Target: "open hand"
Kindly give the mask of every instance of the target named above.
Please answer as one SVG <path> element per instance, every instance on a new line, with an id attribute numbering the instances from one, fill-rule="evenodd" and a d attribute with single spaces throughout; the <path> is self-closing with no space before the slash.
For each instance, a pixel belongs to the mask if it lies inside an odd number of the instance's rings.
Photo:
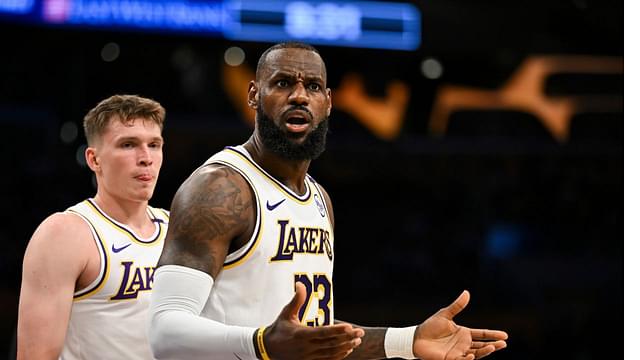
<path id="1" fill-rule="evenodd" d="M 469 292 L 465 290 L 455 301 L 448 306 L 440 310 L 418 326 L 414 335 L 413 352 L 418 358 L 426 360 L 466 360 L 479 359 L 507 346 L 506 341 L 508 334 L 504 331 L 484 329 L 475 329 L 457 325 L 452 319 L 467 306 L 470 298 Z"/>
<path id="2" fill-rule="evenodd" d="M 342 359 L 351 353 L 361 343 L 361 339 L 365 331 L 359 328 L 354 328 L 351 324 L 343 323 L 336 325 L 317 327 L 309 327 L 302 325 L 298 318 L 299 311 L 304 302 L 306 295 L 306 289 L 301 283 L 295 283 L 296 292 L 290 303 L 285 306 L 280 314 L 273 324 L 266 328 L 264 338 L 266 350 L 271 359 L 311 359 L 335 360 Z"/>

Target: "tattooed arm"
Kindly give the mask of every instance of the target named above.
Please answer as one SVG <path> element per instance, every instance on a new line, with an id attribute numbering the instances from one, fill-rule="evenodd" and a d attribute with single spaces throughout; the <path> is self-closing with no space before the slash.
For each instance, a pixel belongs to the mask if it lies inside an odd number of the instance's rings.
<path id="1" fill-rule="evenodd" d="M 163 252 L 158 266 L 173 264 L 192 268 L 207 273 L 215 279 L 221 269 L 228 252 L 240 247 L 248 240 L 256 220 L 256 210 L 253 192 L 242 176 L 230 168 L 219 165 L 210 165 L 200 169 L 185 181 L 176 194 L 171 205 L 171 220 Z"/>
<path id="2" fill-rule="evenodd" d="M 229 252 L 239 248 L 249 240 L 256 222 L 256 202 L 251 187 L 241 175 L 230 168 L 220 165 L 210 165 L 195 172 L 178 190 L 171 206 L 171 219 L 164 249 L 156 272 L 150 310 L 149 336 L 154 357 L 160 359 L 186 358 L 191 359 L 234 358 L 244 359 L 259 357 L 256 328 L 228 325 L 200 316 L 212 290 L 213 282 L 221 270 L 226 256 Z M 278 359 L 342 359 L 359 344 L 362 331 L 347 324 L 318 328 L 309 328 L 300 324 L 297 315 L 306 297 L 305 288 L 298 284 L 293 300 L 284 307 L 280 315 L 264 332 L 264 341 L 268 355 Z"/>
<path id="3" fill-rule="evenodd" d="M 207 303 L 215 278 L 221 270 L 225 258 L 234 241 L 241 241 L 244 234 L 252 225 L 255 220 L 252 192 L 239 174 L 224 166 L 207 166 L 199 169 L 186 180 L 176 193 L 171 208 L 171 219 L 162 255 L 155 273 L 147 326 L 149 341 L 154 358 L 159 359 L 189 358 L 193 359 L 230 358 L 246 359 L 255 357 L 254 336 L 255 328 L 228 325 L 199 316 Z"/>

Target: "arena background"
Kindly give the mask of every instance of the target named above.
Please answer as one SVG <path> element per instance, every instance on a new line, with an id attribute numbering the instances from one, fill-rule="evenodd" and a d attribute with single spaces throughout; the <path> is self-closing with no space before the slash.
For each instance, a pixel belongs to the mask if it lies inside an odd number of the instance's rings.
<path id="1" fill-rule="evenodd" d="M 623 330 L 623 2 L 616 0 L 534 0 L 510 1 L 433 0 L 412 2 L 422 15 L 421 46 L 411 51 L 318 46 L 327 64 L 330 86 L 339 100 L 333 111 L 327 152 L 311 165 L 310 172 L 332 195 L 336 219 L 335 317 L 365 325 L 413 325 L 455 298 L 463 288 L 471 290 L 471 304 L 456 320 L 467 325 L 505 329 L 510 333 L 509 348 L 492 356 L 496 359 L 596 359 L 621 357 Z M 242 143 L 253 129 L 237 106 L 242 69 L 253 69 L 267 43 L 229 40 L 214 36 L 48 26 L 26 23 L 4 16 L 0 18 L 1 48 L 0 62 L 0 146 L 3 162 L 0 191 L 4 203 L 0 231 L 0 270 L 4 280 L 0 286 L 0 358 L 11 350 L 16 322 L 23 252 L 33 231 L 46 216 L 94 194 L 91 172 L 75 159 L 85 143 L 81 128 L 82 116 L 101 99 L 116 93 L 133 93 L 158 99 L 168 110 L 164 166 L 152 204 L 168 208 L 175 190 L 194 168 L 225 145 Z M 243 65 L 232 67 L 224 62 L 225 51 L 238 46 L 245 54 Z M 514 76 L 530 64 L 541 88 Z M 446 109 L 446 116 L 437 121 L 436 110 Z M 378 117 L 361 111 L 374 108 Z"/>

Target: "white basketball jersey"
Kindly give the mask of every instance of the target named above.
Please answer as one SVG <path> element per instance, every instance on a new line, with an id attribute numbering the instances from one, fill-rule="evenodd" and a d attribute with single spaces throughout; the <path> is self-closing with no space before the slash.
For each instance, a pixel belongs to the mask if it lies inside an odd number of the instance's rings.
<path id="1" fill-rule="evenodd" d="M 139 238 L 129 227 L 114 220 L 101 210 L 93 200 L 88 199 L 66 210 L 66 212 L 76 214 L 85 220 L 90 228 L 97 245 L 101 259 L 100 273 L 93 283 L 75 293 L 66 338 L 60 359 L 153 359 L 146 334 L 145 326 L 154 274 L 164 243 L 169 219 L 167 210 L 148 207 L 147 212 L 156 227 L 154 234 L 146 239 Z"/>
<path id="2" fill-rule="evenodd" d="M 243 147 L 228 147 L 206 161 L 205 165 L 216 163 L 225 165 L 240 173 L 252 187 L 257 202 L 256 211 L 256 223 L 251 240 L 241 248 L 226 257 L 223 269 L 217 277 L 202 315 L 225 324 L 256 327 L 270 325 L 282 310 L 283 306 L 290 302 L 294 294 L 296 280 L 306 286 L 307 296 L 299 314 L 301 322 L 309 326 L 317 326 L 334 324 L 332 280 L 333 264 L 333 231 L 325 201 L 317 183 L 308 174 L 304 180 L 306 191 L 301 197 L 271 176 L 257 164 Z"/>

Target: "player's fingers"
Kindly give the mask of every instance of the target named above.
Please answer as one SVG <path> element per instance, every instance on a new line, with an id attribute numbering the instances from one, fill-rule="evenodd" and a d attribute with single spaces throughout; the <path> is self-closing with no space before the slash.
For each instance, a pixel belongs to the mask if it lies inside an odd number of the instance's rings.
<path id="1" fill-rule="evenodd" d="M 469 302 L 470 298 L 470 293 L 465 289 L 459 296 L 456 300 L 446 307 L 441 309 L 440 311 L 443 315 L 449 319 L 451 319 L 459 313 L 466 307 Z"/>
<path id="2" fill-rule="evenodd" d="M 311 339 L 323 339 L 330 338 L 342 335 L 353 338 L 360 337 L 364 334 L 363 333 L 362 329 L 354 330 L 350 324 L 343 323 L 341 324 L 318 327 L 304 327 L 299 330 L 299 335 L 304 336 Z"/>
<path id="3" fill-rule="evenodd" d="M 496 351 L 495 347 L 492 345 L 487 345 L 487 346 L 477 349 L 473 350 L 473 354 L 474 352 L 476 359 L 480 359 Z"/>
<path id="4" fill-rule="evenodd" d="M 485 346 L 489 345 L 493 345 L 495 348 L 495 350 L 499 350 L 504 348 L 508 346 L 507 345 L 505 341 L 501 340 L 497 341 L 493 341 L 489 342 L 481 341 L 473 341 L 471 345 L 471 349 L 479 349 Z"/>
<path id="5" fill-rule="evenodd" d="M 506 332 L 498 330 L 482 329 L 474 329 L 470 329 L 473 340 L 504 340 L 508 339 L 508 335 Z"/>
<path id="6" fill-rule="evenodd" d="M 349 337 L 353 338 L 360 337 L 364 337 L 365 333 L 364 329 L 357 327 L 347 323 L 339 323 L 341 324 L 312 328 L 314 327 L 308 327 L 306 328 L 315 333 L 317 337 L 321 338 L 325 338 L 335 336 L 341 336 L 345 334 Z"/>
<path id="7" fill-rule="evenodd" d="M 474 360 L 475 358 L 476 357 L 472 354 L 467 354 L 463 356 L 454 357 L 456 358 L 452 358 L 450 359 L 461 360 Z M 448 357 L 447 360 L 449 359 Z"/>
<path id="8" fill-rule="evenodd" d="M 304 303 L 306 296 L 306 289 L 304 285 L 298 282 L 295 282 L 295 293 L 292 299 L 288 304 L 284 306 L 281 313 L 281 317 L 287 320 L 291 320 L 299 322 L 298 318 L 298 314 L 301 308 Z"/>
<path id="9" fill-rule="evenodd" d="M 449 342 L 451 343 L 451 347 L 448 353 L 445 358 L 446 360 L 464 358 L 465 355 L 474 354 L 470 349 L 472 342 L 469 332 L 468 328 L 463 327 L 459 327 L 459 331 L 457 331 L 453 338 Z"/>
<path id="10" fill-rule="evenodd" d="M 357 338 L 361 337 L 352 332 L 346 332 L 344 333 L 338 334 L 334 336 L 320 337 L 313 335 L 309 337 L 310 339 L 309 341 L 316 344 L 323 344 L 332 345 L 339 344 L 345 342 L 351 341 Z"/>
<path id="11" fill-rule="evenodd" d="M 496 351 L 499 350 L 503 349 L 507 347 L 507 345 L 506 341 L 500 340 L 501 341 L 497 341 L 490 343 L 495 346 Z"/>

